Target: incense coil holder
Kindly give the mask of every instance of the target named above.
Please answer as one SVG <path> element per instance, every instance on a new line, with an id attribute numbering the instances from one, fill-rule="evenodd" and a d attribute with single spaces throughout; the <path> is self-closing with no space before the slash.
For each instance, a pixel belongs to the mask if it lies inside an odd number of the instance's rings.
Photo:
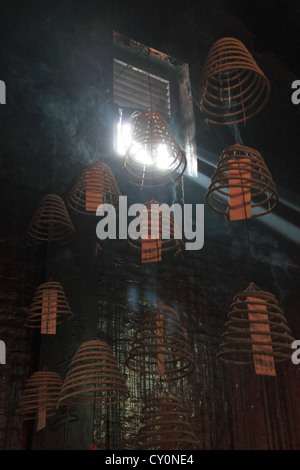
<path id="1" fill-rule="evenodd" d="M 266 104 L 270 95 L 270 83 L 248 50 L 241 41 L 233 38 L 224 38 L 219 40 L 211 47 L 204 65 L 203 72 L 200 81 L 198 92 L 198 100 L 200 108 L 207 117 L 206 120 L 211 123 L 222 125 L 229 125 L 244 122 L 260 112 Z"/>
<path id="2" fill-rule="evenodd" d="M 162 382 L 171 382 L 191 375 L 195 368 L 195 363 L 191 353 L 186 334 L 176 313 L 171 307 L 163 305 L 146 311 L 136 332 L 127 358 L 125 362 L 128 368 L 133 371 L 138 372 L 144 375 L 150 375 L 159 376 Z"/>
<path id="3" fill-rule="evenodd" d="M 61 197 L 54 194 L 48 194 L 40 202 L 37 209 L 32 218 L 27 229 L 27 232 L 29 236 L 37 240 L 45 242 L 58 242 L 62 244 L 68 243 L 75 230 L 66 208 L 65 204 Z"/>
<path id="4" fill-rule="evenodd" d="M 138 116 L 133 127 L 132 142 L 125 155 L 123 162 L 123 166 L 129 175 L 131 184 L 143 188 L 155 188 L 174 183 L 185 171 L 187 163 L 185 153 L 180 147 L 173 135 L 169 126 L 161 114 L 151 109 L 150 110 Z"/>
<path id="5" fill-rule="evenodd" d="M 68 204 L 72 209 L 78 213 L 89 215 L 96 215 L 97 207 L 101 204 L 110 204 L 116 207 L 118 206 L 120 191 L 116 181 L 109 167 L 105 163 L 99 162 L 95 162 L 85 167 L 76 183 L 72 189 L 67 199 Z"/>
<path id="6" fill-rule="evenodd" d="M 291 356 L 292 352 L 291 345 L 294 339 L 291 335 L 291 330 L 287 325 L 287 321 L 274 295 L 268 292 L 261 290 L 252 283 L 245 291 L 238 294 L 234 297 L 225 327 L 225 331 L 222 337 L 224 342 L 219 346 L 218 359 L 222 362 L 232 364 L 241 364 L 245 365 L 253 362 L 253 355 L 259 355 L 273 357 L 275 362 L 281 361 L 286 359 L 291 360 Z M 256 331 L 259 324 L 261 331 Z M 268 351 L 263 347 L 268 346 Z"/>
<path id="7" fill-rule="evenodd" d="M 86 406 L 104 406 L 117 404 L 127 400 L 129 396 L 129 392 L 124 379 L 121 374 L 120 369 L 113 355 L 111 348 L 104 342 L 97 339 L 82 343 L 76 352 L 72 360 L 61 390 L 59 400 L 59 404 L 77 405 Z"/>
<path id="8" fill-rule="evenodd" d="M 255 149 L 237 144 L 224 148 L 205 197 L 208 206 L 217 212 L 227 217 L 230 211 L 230 192 L 231 188 L 241 188 L 240 192 L 242 196 L 249 192 L 251 197 L 249 203 L 251 207 L 251 217 L 246 216 L 243 218 L 256 218 L 267 214 L 274 210 L 277 205 L 279 200 L 277 190 L 271 174 L 266 165 L 260 153 Z"/>
<path id="9" fill-rule="evenodd" d="M 65 322 L 73 319 L 74 315 L 71 309 L 63 288 L 59 282 L 53 281 L 45 282 L 37 288 L 32 301 L 25 323 L 25 327 L 31 328 L 40 329 L 42 321 L 43 311 L 45 308 L 45 299 L 48 305 L 49 301 L 55 303 L 55 312 L 56 316 L 55 321 L 57 326 Z"/>
<path id="10" fill-rule="evenodd" d="M 178 224 L 176 222 L 173 213 L 168 211 L 168 209 L 164 208 L 164 205 L 153 199 L 152 200 L 143 204 L 145 207 L 145 213 L 140 214 L 142 217 L 141 238 L 135 239 L 129 236 L 127 240 L 130 246 L 140 251 L 143 251 L 143 240 L 151 240 L 155 243 L 157 240 L 157 249 L 159 249 L 162 254 L 173 251 L 178 254 L 184 250 L 184 243 L 182 239 L 182 234 Z M 165 235 L 168 238 L 164 238 L 164 233 Z M 155 216 L 152 218 L 152 213 Z"/>
<path id="11" fill-rule="evenodd" d="M 39 409 L 41 408 L 45 409 L 47 418 L 57 414 L 57 409 L 59 394 L 61 390 L 62 380 L 57 373 L 46 371 L 40 371 L 32 374 L 27 381 L 21 396 L 16 413 L 24 421 L 33 420 L 37 418 Z"/>
<path id="12" fill-rule="evenodd" d="M 141 426 L 138 433 L 137 440 L 137 450 L 196 450 L 199 448 L 195 436 L 183 407 L 179 400 L 172 396 L 159 396 L 146 400 L 141 415 Z"/>

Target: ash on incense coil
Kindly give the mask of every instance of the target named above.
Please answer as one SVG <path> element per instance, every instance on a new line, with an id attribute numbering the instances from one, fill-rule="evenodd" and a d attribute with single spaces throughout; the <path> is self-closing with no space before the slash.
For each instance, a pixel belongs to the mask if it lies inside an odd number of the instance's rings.
<path id="1" fill-rule="evenodd" d="M 234 38 L 224 38 L 217 41 L 211 48 L 208 54 L 200 81 L 198 93 L 198 98 L 200 109 L 204 112 L 207 117 L 207 121 L 214 124 L 227 125 L 243 122 L 260 112 L 266 104 L 270 95 L 270 83 L 248 50 L 241 41 Z"/>
<path id="2" fill-rule="evenodd" d="M 54 322 L 56 326 L 70 320 L 75 316 L 71 310 L 69 303 L 62 286 L 59 282 L 53 281 L 49 281 L 39 286 L 36 291 L 33 299 L 24 325 L 29 328 L 39 328 L 43 332 L 44 327 L 48 329 L 47 323 Z"/>
<path id="3" fill-rule="evenodd" d="M 278 205 L 278 195 L 275 184 L 269 171 L 260 153 L 256 150 L 239 144 L 235 144 L 224 149 L 212 178 L 211 182 L 206 195 L 206 203 L 215 211 L 225 216 L 229 215 L 231 220 L 260 217 L 269 213 Z"/>
<path id="4" fill-rule="evenodd" d="M 139 430 L 137 438 L 137 450 L 195 450 L 199 449 L 195 436 L 183 407 L 179 400 L 172 396 L 159 396 L 146 400 L 141 415 L 141 427 Z"/>
<path id="5" fill-rule="evenodd" d="M 67 201 L 69 206 L 75 211 L 82 214 L 95 215 L 97 208 L 100 204 L 110 204 L 116 207 L 119 201 L 120 191 L 116 181 L 109 167 L 105 164 L 101 162 L 96 162 L 86 166 L 69 195 Z"/>
<path id="6" fill-rule="evenodd" d="M 132 142 L 128 149 L 123 162 L 123 166 L 130 176 L 132 184 L 141 187 L 151 188 L 160 187 L 174 182 L 184 173 L 187 163 L 185 154 L 178 144 L 173 135 L 169 126 L 161 114 L 151 109 L 150 110 L 138 116 L 133 127 Z"/>
<path id="7" fill-rule="evenodd" d="M 133 340 L 130 351 L 125 363 L 130 370 L 146 375 L 147 374 L 159 376 L 162 382 L 169 382 L 189 376 L 195 370 L 195 363 L 188 344 L 185 332 L 175 311 L 168 306 L 163 305 L 158 307 L 147 310 L 143 317 Z"/>
<path id="8" fill-rule="evenodd" d="M 33 420 L 38 418 L 39 409 L 43 409 L 47 418 L 57 414 L 58 399 L 62 384 L 62 380 L 58 373 L 47 371 L 40 371 L 32 374 L 27 381 L 21 396 L 16 413 L 24 421 Z"/>
<path id="9" fill-rule="evenodd" d="M 72 360 L 61 390 L 59 400 L 59 404 L 63 404 L 89 406 L 104 406 L 117 404 L 127 400 L 129 396 L 129 392 L 124 379 L 121 374 L 120 369 L 114 357 L 111 349 L 106 343 L 97 339 L 82 343 L 76 352 Z"/>
<path id="10" fill-rule="evenodd" d="M 68 213 L 64 202 L 61 197 L 60 197 L 55 194 L 48 194 L 40 202 L 37 209 L 32 218 L 27 229 L 28 235 L 36 240 L 48 242 L 58 242 L 62 244 L 69 242 L 71 237 L 75 231 L 74 227 Z"/>
<path id="11" fill-rule="evenodd" d="M 251 283 L 247 289 L 234 297 L 225 327 L 225 331 L 223 335 L 223 342 L 219 348 L 218 357 L 221 362 L 232 364 L 246 364 L 253 363 L 253 360 L 262 356 L 266 359 L 271 358 L 273 363 L 285 359 L 291 360 L 291 345 L 294 339 L 291 335 L 291 331 L 274 295 L 260 289 L 252 283 Z"/>

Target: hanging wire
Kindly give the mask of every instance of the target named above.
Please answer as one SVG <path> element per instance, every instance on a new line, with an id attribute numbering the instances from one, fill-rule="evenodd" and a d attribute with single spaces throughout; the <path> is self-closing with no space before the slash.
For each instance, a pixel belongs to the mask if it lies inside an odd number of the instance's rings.
<path id="1" fill-rule="evenodd" d="M 152 111 L 152 86 L 151 82 L 150 65 L 150 48 L 148 45 L 148 75 L 149 89 L 150 97 L 149 95 L 150 101 L 150 107 Z"/>
<path id="2" fill-rule="evenodd" d="M 123 73 L 129 68 L 133 66 L 130 64 L 126 64 L 118 73 L 114 78 L 115 81 Z M 144 50 L 146 47 L 146 46 L 141 44 L 140 47 L 139 51 L 133 56 L 133 59 L 137 58 Z M 110 101 L 111 97 L 110 95 L 109 97 L 105 103 L 106 104 Z"/>
<path id="3" fill-rule="evenodd" d="M 230 111 L 231 108 L 231 96 L 230 87 L 229 80 L 228 71 L 227 74 L 227 80 L 228 92 L 229 96 L 228 105 Z"/>
<path id="4" fill-rule="evenodd" d="M 243 112 L 243 122 L 245 127 L 246 125 L 246 116 L 244 102 L 243 96 L 244 98 L 243 91 L 241 85 L 240 78 L 239 80 L 239 87 L 241 96 L 241 100 Z"/>
<path id="5" fill-rule="evenodd" d="M 149 89 L 150 107 L 151 111 L 153 107 L 152 98 L 152 86 L 151 82 L 150 65 L 150 48 L 148 45 L 148 77 Z M 153 158 L 153 148 L 152 144 L 153 136 L 153 129 L 151 125 L 150 128 L 150 144 L 151 158 Z M 152 185 L 154 185 L 154 177 L 152 172 Z"/>
<path id="6" fill-rule="evenodd" d="M 146 47 L 148 47 L 149 50 L 149 46 L 148 46 L 142 44 L 141 43 L 140 48 L 136 55 L 135 53 L 134 59 L 135 58 L 136 58 L 143 52 Z M 126 64 L 119 72 L 116 76 L 115 79 L 117 79 L 127 68 L 133 66 L 130 64 Z"/>
<path id="7" fill-rule="evenodd" d="M 223 103 L 223 82 L 221 74 L 219 74 L 220 89 L 219 92 L 221 102 Z"/>
<path id="8" fill-rule="evenodd" d="M 251 243 L 249 229 L 247 213 L 247 210 L 245 194 L 245 189 L 243 185 L 243 182 L 241 169 L 238 159 L 237 161 L 238 169 L 239 171 L 240 179 L 242 186 L 243 202 L 245 219 L 244 220 L 244 224 L 246 229 L 247 245 L 248 261 L 246 265 L 247 267 L 247 271 L 248 281 L 249 285 L 251 283 L 252 273 L 252 262 Z M 249 189 L 250 193 L 250 208 L 251 206 L 251 188 Z M 249 168 L 250 173 L 251 172 L 251 168 Z M 248 153 L 246 153 L 246 156 L 248 156 Z"/>
<path id="9" fill-rule="evenodd" d="M 53 193 L 56 194 L 56 159 L 58 147 L 57 140 L 56 130 L 54 130 L 54 139 L 53 154 L 51 160 L 52 175 L 52 179 Z"/>

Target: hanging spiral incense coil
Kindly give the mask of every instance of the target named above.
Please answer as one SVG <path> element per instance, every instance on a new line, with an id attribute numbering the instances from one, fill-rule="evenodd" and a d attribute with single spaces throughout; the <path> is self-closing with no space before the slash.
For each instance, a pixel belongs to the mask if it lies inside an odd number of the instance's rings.
<path id="1" fill-rule="evenodd" d="M 251 148 L 235 144 L 224 149 L 212 178 L 209 188 L 206 195 L 206 201 L 209 206 L 220 214 L 227 216 L 233 208 L 234 202 L 240 200 L 240 207 L 236 206 L 241 212 L 241 218 L 253 218 L 265 215 L 272 211 L 278 205 L 278 194 L 271 175 L 261 155 L 258 151 Z"/>
<path id="2" fill-rule="evenodd" d="M 223 335 L 224 342 L 220 345 L 219 350 L 218 357 L 222 362 L 236 364 L 247 364 L 252 363 L 255 355 L 269 357 L 273 358 L 275 362 L 286 359 L 291 360 L 291 345 L 294 339 L 291 335 L 291 331 L 274 295 L 268 292 L 261 290 L 252 283 L 247 289 L 234 297 L 225 327 L 225 332 Z"/>
<path id="3" fill-rule="evenodd" d="M 33 299 L 24 325 L 29 328 L 36 328 L 43 329 L 43 322 L 52 321 L 55 319 L 55 326 L 72 319 L 74 315 L 70 308 L 69 303 L 62 286 L 59 282 L 49 281 L 39 286 L 36 291 Z M 48 319 L 48 315 L 53 318 Z"/>
<path id="4" fill-rule="evenodd" d="M 40 409 L 45 410 L 47 418 L 57 414 L 57 409 L 59 394 L 61 390 L 62 381 L 58 373 L 46 371 L 40 371 L 32 374 L 27 381 L 21 396 L 16 413 L 24 421 L 33 420 L 37 418 Z"/>
<path id="5" fill-rule="evenodd" d="M 38 207 L 31 220 L 27 229 L 28 235 L 37 240 L 49 242 L 57 242 L 64 244 L 68 242 L 75 231 L 64 202 L 60 197 L 54 194 L 48 194 L 40 202 Z"/>
<path id="6" fill-rule="evenodd" d="M 143 257 L 146 250 L 150 250 L 149 257 L 149 261 L 161 259 L 161 254 L 172 251 L 179 253 L 184 250 L 184 245 L 181 232 L 181 219 L 178 223 L 172 212 L 170 212 L 169 207 L 152 199 L 152 201 L 143 204 L 145 209 L 140 213 L 141 223 L 140 231 L 141 237 L 136 239 L 132 237 L 128 236 L 128 242 L 130 246 L 141 251 Z M 145 254 L 145 259 L 147 255 Z"/>
<path id="7" fill-rule="evenodd" d="M 127 400 L 129 396 L 129 392 L 118 365 L 113 355 L 111 348 L 104 342 L 97 339 L 85 342 L 79 347 L 72 360 L 70 366 L 63 384 L 59 400 L 59 404 L 63 404 L 89 406 L 100 406 L 113 405 Z"/>
<path id="8" fill-rule="evenodd" d="M 148 399 L 145 403 L 141 415 L 141 427 L 139 430 L 137 438 L 137 450 L 195 450 L 199 449 L 195 436 L 182 405 L 178 399 L 172 396 L 162 396 Z"/>
<path id="9" fill-rule="evenodd" d="M 270 94 L 270 86 L 269 81 L 259 67 L 243 43 L 236 39 L 232 38 L 224 38 L 217 41 L 211 48 L 205 63 L 199 86 L 198 99 L 201 110 L 207 115 L 207 121 L 214 124 L 227 125 L 243 122 L 260 112 L 267 102 Z"/>
<path id="10" fill-rule="evenodd" d="M 144 187 L 151 188 L 160 187 L 174 182 L 184 173 L 187 163 L 185 154 L 176 141 L 167 123 L 161 114 L 153 110 L 150 110 L 137 117 L 133 129 L 132 138 L 132 142 L 124 158 L 123 166 L 132 178 L 131 183 L 142 188 Z"/>
<path id="11" fill-rule="evenodd" d="M 82 173 L 68 197 L 68 205 L 74 210 L 79 213 L 90 215 L 95 215 L 98 205 L 107 203 L 116 206 L 118 205 L 119 197 L 121 194 L 115 179 L 110 169 L 106 164 L 99 162 L 95 162 L 85 167 Z"/>
<path id="12" fill-rule="evenodd" d="M 130 351 L 125 363 L 130 370 L 146 375 L 147 374 L 159 376 L 162 382 L 169 382 L 189 376 L 195 370 L 195 363 L 188 344 L 185 332 L 175 311 L 168 306 L 161 306 L 147 310 L 134 337 Z"/>

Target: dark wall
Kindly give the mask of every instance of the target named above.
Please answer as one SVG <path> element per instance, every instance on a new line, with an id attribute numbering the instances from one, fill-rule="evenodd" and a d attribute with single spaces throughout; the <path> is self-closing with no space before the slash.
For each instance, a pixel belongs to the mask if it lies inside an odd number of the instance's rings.
<path id="1" fill-rule="evenodd" d="M 176 310 L 186 330 L 197 366 L 194 376 L 169 386 L 167 390 L 181 397 L 202 449 L 297 449 L 300 441 L 298 391 L 299 377 L 298 368 L 291 363 L 279 366 L 276 378 L 255 376 L 253 369 L 226 367 L 217 360 L 216 356 L 232 299 L 252 281 L 275 295 L 286 316 L 294 337 L 299 339 L 299 246 L 297 239 L 299 220 L 299 167 L 297 163 L 299 111 L 290 101 L 290 86 L 295 74 L 276 55 L 276 51 L 262 46 L 263 42 L 234 16 L 234 10 L 228 11 L 216 2 L 150 2 L 65 2 L 45 7 L 8 3 L 2 21 L 3 46 L 1 79 L 7 84 L 7 104 L 1 107 L 1 270 L 1 337 L 7 344 L 7 366 L 1 366 L 1 413 L 0 440 L 2 449 L 87 449 L 94 440 L 101 449 L 134 449 L 134 437 L 139 425 L 141 408 L 147 395 L 155 392 L 157 382 L 130 372 L 124 365 L 134 333 L 144 310 L 162 300 Z M 106 162 L 112 170 L 122 193 L 135 202 L 146 202 L 147 197 L 132 190 L 122 168 L 122 161 L 112 151 L 112 35 L 113 29 L 188 63 L 195 97 L 204 61 L 210 47 L 217 38 L 233 35 L 245 42 L 270 80 L 273 93 L 266 109 L 240 129 L 244 144 L 259 149 L 269 168 L 284 202 L 267 219 L 231 224 L 205 206 L 205 245 L 199 252 L 187 252 L 181 257 L 168 257 L 156 266 L 141 265 L 138 255 L 123 241 L 105 241 L 95 257 L 96 219 L 76 215 L 69 209 L 76 232 L 70 245 L 65 247 L 37 245 L 26 236 L 26 227 L 41 197 L 53 191 L 65 198 L 86 164 L 99 160 Z M 14 412 L 26 379 L 32 371 L 47 367 L 64 377 L 74 353 L 81 343 L 96 336 L 107 341 L 112 348 L 130 389 L 131 396 L 125 405 L 97 410 L 77 407 L 67 415 L 52 419 L 46 430 L 37 433 L 31 425 L 23 427 Z M 26 312 L 36 287 L 51 276 L 62 283 L 75 315 L 74 321 L 59 328 L 55 338 L 42 337 L 23 328 Z M 195 101 L 195 116 L 199 157 L 209 154 L 215 164 L 225 146 L 235 142 L 230 130 L 207 124 Z M 184 177 L 185 202 L 204 203 L 205 185 Z M 199 161 L 200 183 L 202 175 L 211 176 L 214 168 Z M 163 188 L 154 195 L 161 201 L 168 202 L 172 191 Z M 177 184 L 176 193 L 179 201 L 182 189 Z"/>

